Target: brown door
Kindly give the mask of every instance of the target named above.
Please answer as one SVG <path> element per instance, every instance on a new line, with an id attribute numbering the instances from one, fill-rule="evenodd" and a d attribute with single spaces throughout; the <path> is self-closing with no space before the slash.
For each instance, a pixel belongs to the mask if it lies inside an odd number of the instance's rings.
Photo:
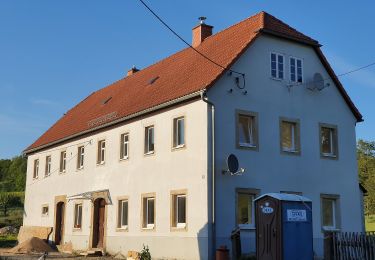
<path id="1" fill-rule="evenodd" d="M 92 247 L 95 248 L 103 248 L 104 230 L 105 210 L 105 200 L 101 198 L 95 200 L 94 205 L 94 209 L 93 228 L 93 232 Z"/>
<path id="2" fill-rule="evenodd" d="M 257 260 L 275 260 L 280 259 L 281 251 L 280 253 L 281 233 L 281 228 L 279 212 L 279 205 L 278 201 L 272 198 L 266 197 L 258 201 L 257 200 L 256 209 L 256 222 L 257 244 Z"/>
<path id="3" fill-rule="evenodd" d="M 64 228 L 64 221 L 65 207 L 65 203 L 63 202 L 58 202 L 56 206 L 56 213 L 55 232 L 55 244 L 58 245 L 62 244 L 63 240 Z"/>

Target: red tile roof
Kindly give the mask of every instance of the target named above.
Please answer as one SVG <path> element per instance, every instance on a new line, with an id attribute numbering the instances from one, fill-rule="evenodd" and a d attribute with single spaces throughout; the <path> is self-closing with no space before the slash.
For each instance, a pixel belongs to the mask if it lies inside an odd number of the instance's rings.
<path id="1" fill-rule="evenodd" d="M 130 76 L 122 79 L 98 91 L 93 93 L 70 110 L 29 147 L 24 152 L 29 153 L 81 134 L 89 132 L 107 123 L 116 121 L 142 111 L 213 86 L 215 81 L 223 74 L 224 70 L 210 62 L 189 47 Z M 225 67 L 232 65 L 237 59 L 242 54 L 258 35 L 264 33 L 286 38 L 295 41 L 310 45 L 315 48 L 322 62 L 331 75 L 344 98 L 352 110 L 358 121 L 362 121 L 362 117 L 348 96 L 324 57 L 319 48 L 318 42 L 292 28 L 276 18 L 264 12 L 261 12 L 207 38 L 197 49 L 211 59 Z M 155 82 L 150 84 L 151 79 Z"/>

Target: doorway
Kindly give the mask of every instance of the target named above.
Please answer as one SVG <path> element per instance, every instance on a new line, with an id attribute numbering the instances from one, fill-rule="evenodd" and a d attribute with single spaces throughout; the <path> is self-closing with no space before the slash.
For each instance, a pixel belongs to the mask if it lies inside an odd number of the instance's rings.
<path id="1" fill-rule="evenodd" d="M 58 202 L 56 205 L 56 211 L 55 238 L 55 244 L 58 245 L 62 244 L 63 243 L 64 227 L 64 221 L 65 207 L 65 203 L 63 202 Z"/>
<path id="2" fill-rule="evenodd" d="M 104 233 L 105 227 L 105 207 L 106 203 L 104 199 L 103 198 L 99 198 L 94 201 L 94 205 L 93 226 L 93 233 L 92 244 L 92 248 L 103 248 Z"/>

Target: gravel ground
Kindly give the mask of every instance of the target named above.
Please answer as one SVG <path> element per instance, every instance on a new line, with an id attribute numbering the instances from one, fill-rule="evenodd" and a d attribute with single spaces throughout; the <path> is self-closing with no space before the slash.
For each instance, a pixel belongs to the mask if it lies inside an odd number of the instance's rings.
<path id="1" fill-rule="evenodd" d="M 57 252 L 51 252 L 46 258 L 46 260 L 50 259 L 59 260 L 73 260 L 71 259 L 78 260 L 84 260 L 82 259 L 89 260 L 87 259 L 94 260 L 106 260 L 115 259 L 111 256 L 99 257 L 91 257 L 93 256 L 88 257 L 65 254 Z M 8 249 L 4 248 L 6 249 L 0 249 L 0 260 L 19 260 L 17 259 L 24 260 L 37 260 L 43 255 L 41 254 L 10 254 L 5 251 L 9 251 L 9 247 Z"/>

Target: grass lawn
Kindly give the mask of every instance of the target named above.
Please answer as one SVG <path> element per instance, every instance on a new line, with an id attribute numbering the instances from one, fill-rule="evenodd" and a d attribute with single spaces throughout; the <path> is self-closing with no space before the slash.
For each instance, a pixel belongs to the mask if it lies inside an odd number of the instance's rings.
<path id="1" fill-rule="evenodd" d="M 0 228 L 6 226 L 13 226 L 18 228 L 22 225 L 23 213 L 23 208 L 19 207 L 17 208 L 10 208 L 8 211 L 8 212 L 7 216 L 4 216 L 2 211 L 0 211 Z"/>
<path id="2" fill-rule="evenodd" d="M 17 235 L 3 235 L 5 236 L 0 235 L 0 248 L 7 248 L 14 247 L 17 243 Z"/>
<path id="3" fill-rule="evenodd" d="M 375 215 L 369 215 L 371 216 L 366 216 L 365 221 L 366 231 L 375 231 Z"/>

